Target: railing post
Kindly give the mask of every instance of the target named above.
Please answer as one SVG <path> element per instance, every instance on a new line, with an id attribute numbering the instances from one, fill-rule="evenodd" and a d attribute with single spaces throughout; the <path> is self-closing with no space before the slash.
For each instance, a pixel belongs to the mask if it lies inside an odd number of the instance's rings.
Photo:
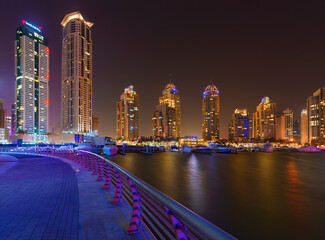
<path id="1" fill-rule="evenodd" d="M 132 181 L 128 178 L 127 177 L 130 186 L 133 198 L 133 208 L 132 215 L 129 226 L 127 230 L 128 235 L 129 234 L 133 234 L 139 232 L 139 228 L 141 223 L 142 213 L 141 215 L 142 211 L 140 195 L 138 192 L 136 187 Z"/>
<path id="2" fill-rule="evenodd" d="M 182 229 L 187 229 L 186 226 L 181 223 L 171 212 L 166 206 L 164 206 L 171 220 L 175 230 L 176 235 L 176 239 L 179 240 L 189 240 L 188 236 L 184 233 Z"/>
<path id="3" fill-rule="evenodd" d="M 97 160 L 99 161 L 99 177 L 98 175 L 97 181 L 101 181 L 103 178 L 104 171 L 103 166 L 102 160 L 101 159 Z"/>
<path id="4" fill-rule="evenodd" d="M 94 158 L 93 171 L 92 175 L 97 175 L 98 173 L 98 160 L 96 156 L 94 156 Z"/>
<path id="5" fill-rule="evenodd" d="M 116 180 L 116 189 L 114 198 L 112 203 L 115 204 L 119 203 L 122 196 L 122 180 L 117 170 L 114 167 L 114 171 Z"/>
<path id="6" fill-rule="evenodd" d="M 106 188 L 106 190 L 110 188 L 111 182 L 111 176 L 110 169 L 109 165 L 105 163 L 107 175 L 106 173 L 106 179 L 104 187 L 105 190 Z"/>

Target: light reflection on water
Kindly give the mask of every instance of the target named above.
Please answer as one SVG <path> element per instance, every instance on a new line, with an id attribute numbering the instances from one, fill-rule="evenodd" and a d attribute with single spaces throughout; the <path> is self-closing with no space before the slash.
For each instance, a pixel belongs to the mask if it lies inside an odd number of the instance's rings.
<path id="1" fill-rule="evenodd" d="M 243 153 L 227 155 L 182 154 L 178 153 L 166 152 L 151 155 L 137 154 L 118 155 L 109 158 L 126 169 L 174 199 L 240 239 L 325 239 L 325 228 L 323 227 L 325 219 L 325 153 L 287 153 L 283 152 L 267 153 Z"/>

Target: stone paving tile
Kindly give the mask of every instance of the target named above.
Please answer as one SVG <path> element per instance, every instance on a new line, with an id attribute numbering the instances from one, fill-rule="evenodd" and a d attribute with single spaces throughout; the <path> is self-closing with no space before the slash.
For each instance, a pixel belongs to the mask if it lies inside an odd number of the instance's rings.
<path id="1" fill-rule="evenodd" d="M 0 175 L 0 239 L 78 239 L 78 222 L 79 198 L 77 178 L 70 165 L 54 158 L 35 157 L 29 156 L 17 155 L 19 162 L 14 166 L 7 170 L 4 174 Z"/>

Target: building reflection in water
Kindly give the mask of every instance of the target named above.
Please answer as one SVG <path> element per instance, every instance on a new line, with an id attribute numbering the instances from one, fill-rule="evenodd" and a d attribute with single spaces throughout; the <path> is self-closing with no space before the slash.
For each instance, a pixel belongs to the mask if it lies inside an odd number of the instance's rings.
<path id="1" fill-rule="evenodd" d="M 287 187 L 289 202 L 290 200 L 290 205 L 292 209 L 292 213 L 295 217 L 295 222 L 301 226 L 303 226 L 305 217 L 303 206 L 302 193 L 302 189 L 301 184 L 298 177 L 298 172 L 297 168 L 296 163 L 295 161 L 290 161 L 288 164 L 287 173 L 288 187 Z"/>

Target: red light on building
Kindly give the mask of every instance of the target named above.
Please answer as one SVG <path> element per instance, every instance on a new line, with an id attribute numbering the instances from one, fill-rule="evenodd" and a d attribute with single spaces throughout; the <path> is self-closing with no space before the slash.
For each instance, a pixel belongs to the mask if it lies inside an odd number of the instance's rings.
<path id="1" fill-rule="evenodd" d="M 24 20 L 21 22 L 24 24 L 26 24 L 26 21 Z"/>
<path id="2" fill-rule="evenodd" d="M 39 29 L 41 30 L 42 28 L 40 25 Z"/>
<path id="3" fill-rule="evenodd" d="M 46 74 L 45 77 L 48 78 L 51 76 L 48 74 Z"/>
<path id="4" fill-rule="evenodd" d="M 46 52 L 49 53 L 50 52 L 49 48 L 46 48 Z"/>
<path id="5" fill-rule="evenodd" d="M 48 105 L 49 104 L 49 100 L 45 100 L 45 104 Z"/>

